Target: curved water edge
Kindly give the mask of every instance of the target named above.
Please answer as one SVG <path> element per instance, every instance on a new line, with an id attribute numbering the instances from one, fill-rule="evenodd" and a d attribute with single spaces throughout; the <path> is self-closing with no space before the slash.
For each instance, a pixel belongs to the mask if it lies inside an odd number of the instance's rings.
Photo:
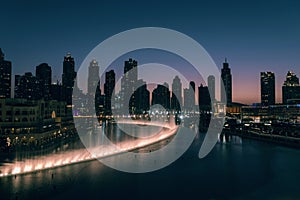
<path id="1" fill-rule="evenodd" d="M 192 199 L 196 197 L 203 199 L 287 199 L 300 199 L 298 185 L 300 174 L 297 165 L 300 161 L 300 149 L 289 148 L 270 143 L 228 135 L 221 138 L 211 153 L 205 159 L 199 159 L 197 155 L 205 135 L 198 132 L 193 143 L 183 156 L 166 168 L 150 173 L 137 174 L 121 172 L 106 166 L 97 160 L 70 165 L 23 175 L 4 177 L 0 180 L 1 195 L 2 199 L 96 199 L 154 199 L 158 197 L 162 199 Z M 138 154 L 146 153 L 154 149 L 161 148 L 168 140 L 173 142 L 172 138 L 136 150 Z"/>
<path id="2" fill-rule="evenodd" d="M 36 156 L 32 158 L 21 161 L 17 161 L 14 163 L 10 163 L 2 166 L 0 172 L 0 177 L 13 176 L 41 171 L 44 170 L 56 168 L 74 164 L 91 161 L 97 159 L 102 159 L 138 149 L 144 147 L 160 142 L 171 137 L 175 135 L 179 127 L 168 123 L 161 123 L 146 121 L 126 121 L 118 121 L 118 123 L 129 124 L 153 126 L 159 126 L 163 128 L 158 133 L 153 136 L 145 138 L 141 138 L 131 141 L 127 141 L 121 142 L 116 145 L 101 144 L 101 146 L 91 147 L 83 149 L 72 150 L 59 154 L 40 156 Z"/>

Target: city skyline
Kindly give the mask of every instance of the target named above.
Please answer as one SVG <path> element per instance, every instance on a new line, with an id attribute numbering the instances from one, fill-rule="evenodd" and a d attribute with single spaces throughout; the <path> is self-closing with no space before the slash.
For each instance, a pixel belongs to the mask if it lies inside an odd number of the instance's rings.
<path id="1" fill-rule="evenodd" d="M 132 28 L 150 26 L 164 27 L 176 30 L 188 35 L 200 43 L 214 59 L 220 70 L 225 57 L 227 57 L 233 72 L 233 101 L 249 103 L 260 101 L 259 91 L 259 71 L 273 71 L 276 75 L 276 101 L 281 102 L 281 85 L 283 84 L 286 72 L 290 70 L 299 75 L 299 64 L 300 40 L 298 36 L 300 32 L 298 11 L 300 6 L 298 1 L 278 2 L 245 1 L 245 2 L 234 1 L 230 3 L 221 1 L 211 2 L 191 2 L 184 4 L 172 1 L 159 2 L 155 1 L 144 3 L 132 1 L 120 2 L 81 2 L 55 1 L 47 2 L 31 1 L 25 2 L 3 2 L 1 12 L 2 26 L 11 28 L 3 29 L 0 40 L 1 46 L 6 55 L 6 59 L 14 62 L 13 69 L 13 74 L 20 74 L 26 71 L 32 71 L 34 67 L 41 63 L 45 62 L 53 67 L 53 80 L 58 79 L 62 71 L 61 66 L 62 55 L 70 51 L 75 58 L 77 70 L 87 54 L 100 42 L 115 34 Z M 129 5 L 134 12 L 123 12 L 123 8 Z M 71 6 L 73 12 L 67 12 Z M 136 59 L 142 61 L 139 57 L 133 57 Z M 47 11 L 43 8 L 47 7 Z"/>
<path id="2" fill-rule="evenodd" d="M 299 186 L 300 172 L 297 165 L 300 159 L 300 1 L 294 0 L 282 1 L 240 0 L 189 0 L 185 1 L 161 0 L 144 1 L 126 0 L 101 1 L 97 0 L 76 1 L 64 0 L 13 0 L 1 2 L 0 11 L 1 24 L 0 55 L 0 199 L 144 199 L 251 199 L 300 199 Z"/>
<path id="3" fill-rule="evenodd" d="M 39 78 L 40 77 L 37 77 L 40 83 L 43 79 L 48 78 L 47 83 L 49 86 L 49 82 L 50 80 L 50 83 L 52 78 L 52 83 L 50 84 L 56 84 L 58 83 L 63 84 L 63 82 L 56 82 L 60 79 L 53 80 L 52 72 L 52 68 L 47 64 L 49 63 L 42 63 L 38 65 L 37 65 L 35 70 L 36 72 L 36 76 L 38 76 L 38 70 L 45 68 L 44 70 L 48 73 L 47 76 Z M 17 75 L 13 76 L 14 75 L 13 73 L 11 79 L 12 83 L 11 87 L 13 87 L 11 91 L 13 95 L 11 96 L 14 97 L 15 95 L 17 82 L 19 78 L 20 77 L 33 76 L 31 72 L 24 72 L 24 75 Z M 286 100 L 284 100 L 284 93 L 283 88 L 288 80 L 284 80 L 283 84 L 279 87 L 274 83 L 275 89 L 275 95 L 278 96 L 278 91 L 281 90 L 282 92 L 280 93 L 281 97 L 279 102 L 276 98 L 275 103 L 279 104 L 285 102 L 286 104 Z M 76 76 L 77 71 L 74 71 L 76 67 L 75 57 L 71 57 L 71 53 L 67 53 L 67 54 L 64 58 L 63 66 L 69 59 L 71 59 L 72 65 L 71 74 L 72 76 L 71 78 Z M 231 82 L 231 79 L 235 77 L 231 77 L 231 70 L 230 65 L 226 58 L 225 59 L 224 63 L 223 61 L 223 66 L 222 73 L 226 74 L 228 72 L 226 70 L 229 70 L 231 86 L 232 87 L 234 88 L 234 83 Z M 212 84 L 212 80 L 208 80 L 214 78 L 209 76 L 206 81 L 200 80 L 196 80 L 197 83 L 196 85 L 197 87 L 202 85 L 207 86 L 209 86 L 209 81 L 211 85 Z M 261 92 L 262 84 L 256 94 L 257 96 L 258 94 L 260 98 L 258 101 L 254 102 L 245 102 L 231 101 L 234 102 L 243 103 L 247 105 L 251 105 L 256 103 L 260 103 L 262 102 L 261 97 Z M 184 90 L 189 88 L 189 85 L 182 85 L 180 90 L 181 94 L 181 98 L 184 99 Z M 117 74 L 116 78 L 117 77 L 121 77 L 121 79 L 123 79 L 127 77 L 125 76 L 123 77 L 121 70 L 122 66 L 118 66 L 116 72 L 122 74 Z M 97 60 L 94 59 L 90 61 L 90 68 L 92 65 L 97 66 L 98 69 L 102 66 L 99 66 Z M 101 87 L 100 88 L 103 94 L 104 94 L 104 77 L 102 77 L 102 81 L 100 80 L 101 78 L 99 78 Z M 146 86 L 147 88 L 150 91 L 151 95 L 153 91 L 155 86 L 152 84 Z M 89 89 L 90 81 L 88 76 L 87 87 L 87 91 L 83 90 L 85 94 L 86 93 L 90 94 Z M 292 71 L 288 70 L 287 72 L 287 76 L 291 76 L 291 74 L 297 78 L 297 74 L 293 73 Z M 2 49 L 1 48 L 2 55 L 2 59 L 7 62 L 14 63 L 11 61 L 6 61 L 4 54 Z M 132 60 L 136 62 L 135 65 L 137 67 L 137 61 L 132 59 L 132 58 L 128 58 L 130 59 L 124 63 L 132 62 Z M 120 88 L 115 91 L 123 93 L 122 92 L 123 88 Z M 274 74 L 275 80 L 274 80 L 276 83 L 276 75 L 274 72 L 270 72 Z M 168 82 L 168 85 L 172 85 L 172 82 Z M 64 68 L 62 65 L 62 69 L 66 70 L 68 68 Z M 196 104 L 198 103 L 198 99 L 196 97 Z M 64 72 L 61 76 L 62 81 Z M 162 83 L 157 83 L 156 86 L 160 84 L 164 84 Z M 188 81 L 194 82 L 195 80 L 190 80 Z M 94 83 L 92 84 L 95 86 L 98 84 Z M 195 90 L 196 95 L 197 97 L 197 90 Z M 83 89 L 81 85 L 79 89 Z M 118 64 L 120 59 L 118 59 L 117 62 Z M 265 72 L 260 72 L 260 76 L 261 74 Z M 225 68 L 226 73 L 225 72 L 224 72 L 224 67 Z M 217 94 L 215 93 L 214 92 L 213 96 Z M 113 67 L 116 64 L 112 64 Z M 73 84 L 73 81 L 71 81 L 71 84 Z M 172 91 L 172 87 L 170 88 L 171 90 L 169 91 Z M 126 74 L 125 70 L 126 66 L 124 69 Z M 95 71 L 99 71 L 99 69 Z M 35 76 L 32 78 L 36 78 Z M 48 89 L 46 88 L 46 90 L 50 90 Z M 235 92 L 231 92 L 229 93 L 233 93 Z M 19 98 L 21 97 L 16 96 Z M 124 62 L 123 59 L 122 62 Z M 72 75 L 74 73 L 76 74 Z M 92 75 L 95 76 L 95 74 Z M 95 77 L 92 78 L 95 79 Z M 138 77 L 135 78 L 138 79 Z M 175 78 L 177 77 L 172 77 Z M 215 82 L 214 85 L 215 87 Z M 208 89 L 211 90 L 213 89 Z"/>
<path id="4" fill-rule="evenodd" d="M 283 74 L 277 74 L 271 70 L 265 70 L 257 71 L 257 75 L 253 81 L 251 86 L 246 88 L 253 92 L 254 89 L 257 89 L 256 93 L 251 93 L 253 96 L 253 98 L 247 98 L 240 93 L 243 87 L 239 87 L 236 85 L 234 80 L 239 79 L 243 79 L 243 77 L 239 76 L 236 77 L 234 74 L 236 74 L 234 70 L 231 71 L 232 77 L 232 102 L 238 102 L 250 105 L 254 103 L 258 103 L 261 102 L 260 92 L 259 77 L 261 72 L 266 71 L 272 71 L 275 75 L 275 103 L 282 103 L 283 99 L 282 98 L 283 95 L 281 87 L 285 82 L 285 75 L 290 71 L 296 75 L 300 76 L 300 74 L 296 71 L 290 70 L 293 68 L 286 68 Z M 62 76 L 56 72 L 52 70 L 52 83 L 57 83 L 57 81 L 62 84 Z M 204 77 L 203 80 L 198 80 L 190 79 L 197 82 L 199 87 L 202 83 L 207 86 L 208 82 L 204 80 L 208 77 Z M 225 62 L 223 59 L 223 63 L 217 66 L 219 67 L 221 73 L 221 66 L 225 67 L 223 64 L 227 62 L 227 58 L 225 56 Z M 136 56 L 148 62 L 149 58 L 143 58 L 140 53 Z M 14 67 L 14 61 L 7 59 L 5 52 L 4 54 L 5 60 L 11 61 Z M 41 63 L 38 63 L 36 66 L 44 64 L 52 65 L 48 63 L 41 61 Z M 20 73 L 24 73 L 28 72 L 35 71 L 35 65 L 31 71 L 24 71 Z M 13 77 L 18 74 L 12 73 L 12 81 L 13 81 L 12 85 L 14 85 Z M 75 64 L 75 71 L 78 70 L 78 66 L 79 64 Z M 228 61 L 231 70 L 233 66 Z M 115 61 L 114 66 L 116 63 L 120 64 L 120 61 Z M 63 71 L 63 68 L 61 64 L 60 71 Z M 74 57 L 74 62 L 76 63 L 76 57 Z M 67 52 L 67 56 L 70 55 L 72 54 Z M 152 91 L 154 88 L 148 88 Z M 178 64 L 175 64 L 176 67 L 178 68 Z M 121 64 L 118 68 L 122 68 Z M 12 71 L 14 71 L 14 69 L 12 66 Z M 87 86 L 84 84 L 83 88 Z M 120 72 L 120 69 L 116 70 Z M 171 82 L 167 83 L 171 85 Z M 1 48 L 2 52 L 4 50 Z M 101 89 L 103 89 L 103 85 L 102 87 Z M 12 94 L 14 94 L 14 90 L 13 92 Z M 60 57 L 63 58 L 63 56 Z M 273 68 L 268 68 L 271 69 Z"/>

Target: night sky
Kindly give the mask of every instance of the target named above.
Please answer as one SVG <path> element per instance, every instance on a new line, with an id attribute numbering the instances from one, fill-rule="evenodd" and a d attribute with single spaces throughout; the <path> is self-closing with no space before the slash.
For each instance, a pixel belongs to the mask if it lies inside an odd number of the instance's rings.
<path id="1" fill-rule="evenodd" d="M 217 65 L 221 67 L 223 60 L 227 57 L 233 76 L 233 101 L 248 103 L 259 102 L 260 89 L 259 78 L 260 71 L 275 71 L 277 91 L 277 102 L 281 102 L 281 88 L 287 71 L 292 70 L 300 77 L 300 2 L 294 1 L 212 1 L 131 1 L 57 1 L 29 1 L 2 1 L 0 6 L 1 28 L 0 47 L 6 55 L 6 59 L 13 62 L 13 74 L 22 74 L 27 71 L 34 72 L 36 66 L 45 61 L 53 68 L 53 79 L 61 79 L 63 56 L 70 51 L 75 58 L 77 68 L 90 51 L 103 40 L 122 31 L 134 28 L 152 26 L 170 28 L 181 32 L 191 37 L 200 43 L 212 57 Z"/>

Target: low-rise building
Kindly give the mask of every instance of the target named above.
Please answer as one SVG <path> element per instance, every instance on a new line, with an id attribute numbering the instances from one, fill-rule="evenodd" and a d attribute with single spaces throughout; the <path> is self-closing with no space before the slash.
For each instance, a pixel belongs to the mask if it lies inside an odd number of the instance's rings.
<path id="1" fill-rule="evenodd" d="M 295 123 L 299 123 L 300 121 L 300 104 L 287 105 L 283 105 L 279 104 L 281 105 L 263 106 L 243 106 L 242 109 L 242 120 L 251 120 L 254 122 L 258 122 L 256 123 L 267 121 L 277 121 Z"/>
<path id="2" fill-rule="evenodd" d="M 53 129 L 61 127 L 61 123 L 68 119 L 66 111 L 66 105 L 64 102 L 39 100 L 38 101 L 22 99 L 0 99 L 0 134 L 5 135 L 16 134 L 14 135 L 23 134 L 41 134 Z"/>

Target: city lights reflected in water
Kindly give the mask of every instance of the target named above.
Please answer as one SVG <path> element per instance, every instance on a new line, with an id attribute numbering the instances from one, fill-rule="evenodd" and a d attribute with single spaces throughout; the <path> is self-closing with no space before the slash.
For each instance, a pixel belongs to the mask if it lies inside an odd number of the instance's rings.
<path id="1" fill-rule="evenodd" d="M 159 126 L 157 125 L 164 127 L 156 135 L 146 138 L 141 138 L 133 140 L 120 142 L 114 145 L 103 144 L 94 146 L 87 149 L 82 149 L 70 150 L 62 153 L 42 156 L 36 156 L 31 159 L 27 159 L 22 161 L 16 161 L 13 163 L 7 163 L 1 167 L 0 177 L 22 174 L 64 166 L 77 163 L 84 162 L 96 159 L 99 159 L 134 150 L 160 141 L 168 138 L 174 135 L 178 131 L 178 126 L 173 125 L 164 123 L 165 124 L 160 124 L 149 122 L 140 122 L 144 125 L 155 126 Z M 125 123 L 131 124 L 133 122 L 127 121 L 122 122 Z M 99 137 L 103 137 L 101 135 L 103 133 L 99 133 Z"/>

